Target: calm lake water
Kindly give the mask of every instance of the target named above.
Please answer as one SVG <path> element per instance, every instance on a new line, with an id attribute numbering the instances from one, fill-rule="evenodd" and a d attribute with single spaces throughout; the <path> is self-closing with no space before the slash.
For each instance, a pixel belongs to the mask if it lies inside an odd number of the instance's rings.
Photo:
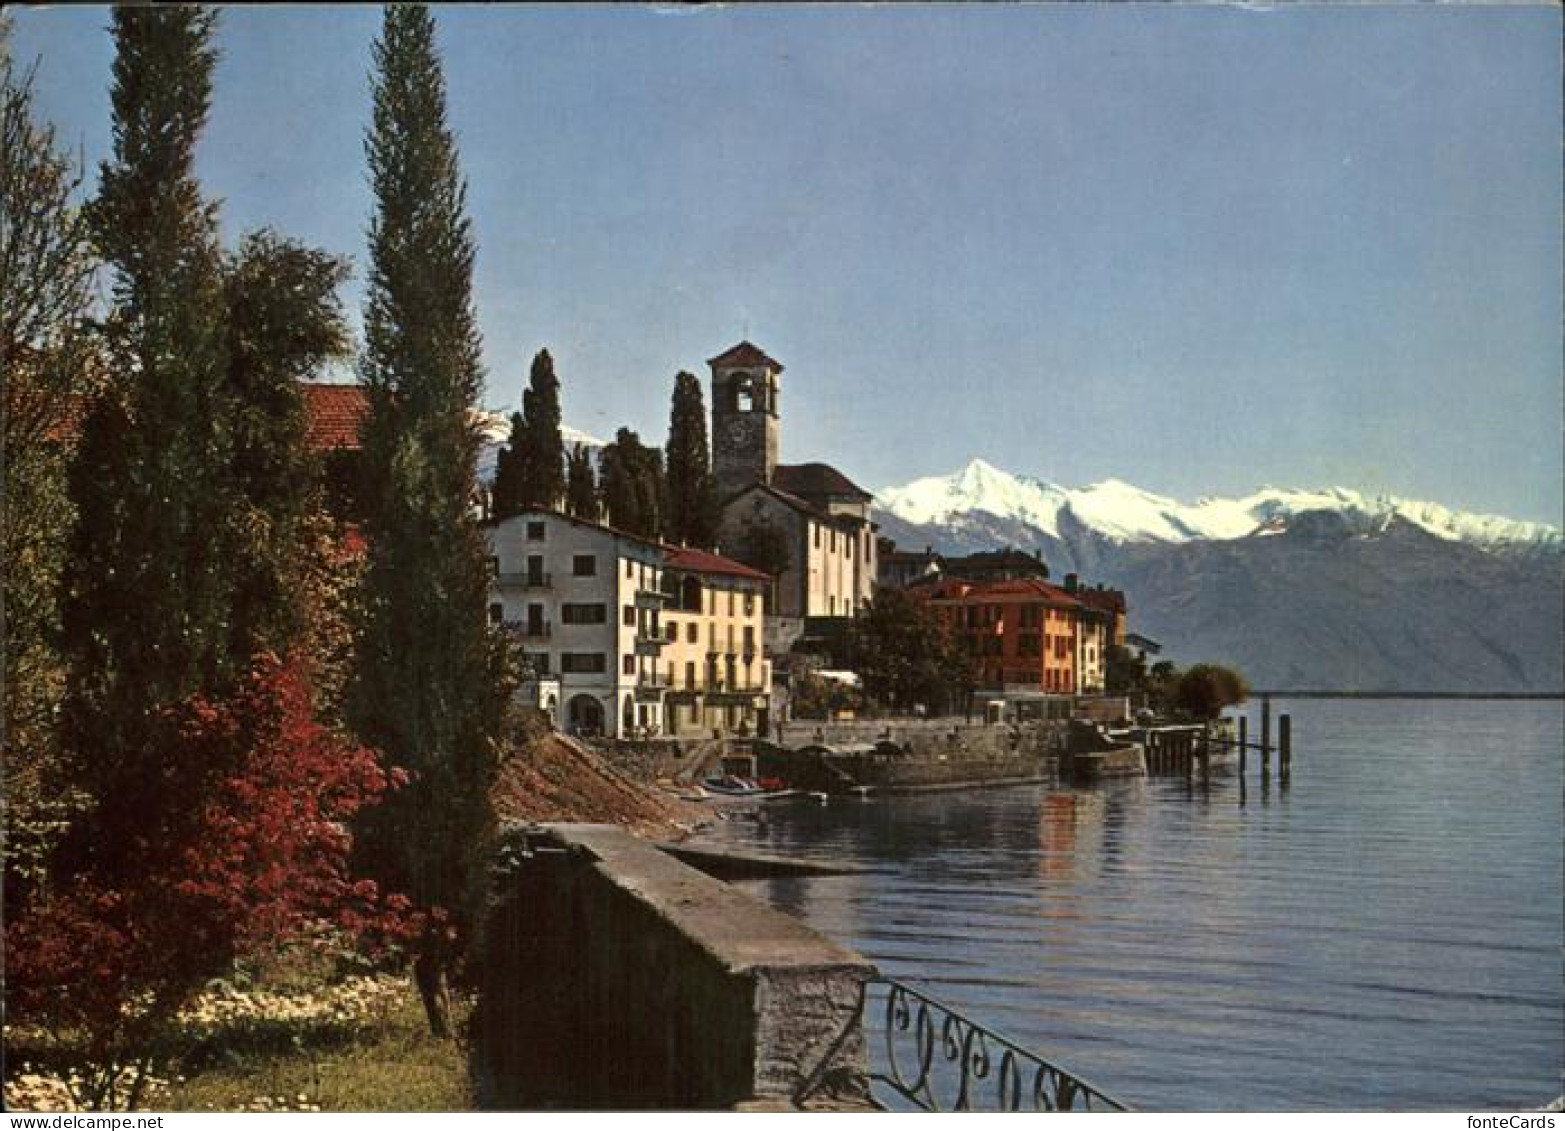
<path id="1" fill-rule="evenodd" d="M 1565 991 L 1562 986 L 1565 706 L 1558 702 L 1295 701 L 1273 705 L 1292 714 L 1295 756 L 1291 787 L 1262 790 L 1254 755 L 1242 805 L 1237 779 L 1216 777 L 1208 790 L 1161 778 L 1089 790 L 1028 787 L 768 807 L 766 824 L 725 823 L 704 840 L 872 867 L 868 875 L 763 880 L 743 886 L 873 959 L 886 975 L 910 981 L 1139 1108 L 1188 1110 L 1467 1109 L 1538 1106 L 1560 1094 L 1565 1050 Z"/>

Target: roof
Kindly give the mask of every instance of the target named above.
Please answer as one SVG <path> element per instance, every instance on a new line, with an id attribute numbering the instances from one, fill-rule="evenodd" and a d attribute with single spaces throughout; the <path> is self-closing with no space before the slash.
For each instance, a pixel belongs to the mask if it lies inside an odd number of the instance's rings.
<path id="1" fill-rule="evenodd" d="M 1098 589 L 1080 589 L 1074 595 L 1077 599 L 1090 606 L 1108 611 L 1122 613 L 1126 611 L 1126 604 L 1124 592 L 1114 589 L 1096 588 Z"/>
<path id="2" fill-rule="evenodd" d="M 341 449 L 358 450 L 361 446 L 360 425 L 368 410 L 368 398 L 362 385 L 301 382 L 300 387 L 304 395 L 307 422 L 306 433 L 307 446 L 314 451 Z"/>
<path id="3" fill-rule="evenodd" d="M 945 558 L 947 566 L 953 570 L 966 569 L 996 569 L 1025 567 L 1036 570 L 1046 567 L 1039 556 L 1017 549 L 1008 547 L 1004 549 L 974 552 L 963 556 Z"/>
<path id="4" fill-rule="evenodd" d="M 665 547 L 665 566 L 686 571 L 735 576 L 764 582 L 770 580 L 769 575 L 744 564 L 711 552 L 685 547 Z"/>
<path id="5" fill-rule="evenodd" d="M 748 341 L 744 340 L 715 357 L 708 360 L 710 366 L 766 366 L 781 374 L 785 367 Z"/>
<path id="6" fill-rule="evenodd" d="M 772 485 L 779 490 L 807 499 L 831 496 L 848 495 L 867 500 L 874 498 L 872 494 L 856 485 L 838 470 L 824 463 L 804 463 L 791 465 L 781 464 L 775 466 L 772 477 Z"/>
<path id="7" fill-rule="evenodd" d="M 963 583 L 956 579 L 948 579 L 928 592 L 931 600 L 962 600 L 975 603 L 1014 600 L 1041 600 L 1055 607 L 1067 608 L 1080 607 L 1080 602 L 1062 588 L 1034 578 L 1024 578 L 998 582 L 977 584 Z M 966 585 L 965 590 L 954 588 L 958 585 Z M 944 589 L 948 585 L 953 586 L 952 590 Z"/>

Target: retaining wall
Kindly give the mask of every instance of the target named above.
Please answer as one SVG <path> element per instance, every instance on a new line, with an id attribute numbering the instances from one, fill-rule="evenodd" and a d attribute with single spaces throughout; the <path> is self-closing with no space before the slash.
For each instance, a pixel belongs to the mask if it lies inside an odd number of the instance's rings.
<path id="1" fill-rule="evenodd" d="M 877 973 L 869 962 L 792 919 L 615 827 L 555 824 L 510 832 L 506 840 L 510 866 L 499 885 L 485 940 L 476 1052 L 486 1104 L 499 1107 L 571 1109 L 717 1109 L 756 1104 L 799 1104 L 827 1089 L 849 1104 L 867 1099 L 867 1066 L 858 1015 L 862 983 Z"/>

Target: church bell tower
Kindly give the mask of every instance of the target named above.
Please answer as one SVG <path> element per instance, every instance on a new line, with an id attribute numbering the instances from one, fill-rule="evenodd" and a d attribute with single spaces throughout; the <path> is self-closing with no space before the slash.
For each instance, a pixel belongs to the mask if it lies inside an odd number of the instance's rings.
<path id="1" fill-rule="evenodd" d="M 711 370 L 712 436 L 712 467 L 719 497 L 724 499 L 754 482 L 770 483 L 779 456 L 780 424 L 778 411 L 779 379 L 784 367 L 746 340 L 708 361 Z"/>

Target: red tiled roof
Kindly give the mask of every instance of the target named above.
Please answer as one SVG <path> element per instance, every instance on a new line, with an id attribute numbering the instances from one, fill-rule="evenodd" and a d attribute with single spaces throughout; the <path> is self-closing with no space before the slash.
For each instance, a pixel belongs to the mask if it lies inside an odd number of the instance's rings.
<path id="1" fill-rule="evenodd" d="M 368 409 L 368 401 L 363 386 L 355 384 L 306 383 L 300 383 L 305 402 L 307 423 L 306 432 L 307 447 L 316 452 L 343 448 L 357 451 L 361 446 L 359 432 L 361 423 Z"/>
<path id="2" fill-rule="evenodd" d="M 696 549 L 680 547 L 665 547 L 665 563 L 667 567 L 695 572 L 730 575 L 762 581 L 771 581 L 769 575 L 743 564 L 720 555 Z"/>
<path id="3" fill-rule="evenodd" d="M 1122 591 L 1113 589 L 1080 589 L 1074 595 L 1077 599 L 1090 606 L 1108 611 L 1122 613 L 1126 611 L 1125 595 Z"/>
<path id="4" fill-rule="evenodd" d="M 782 364 L 771 358 L 749 341 L 745 340 L 707 361 L 710 366 L 767 366 L 779 374 L 785 369 Z"/>
<path id="5" fill-rule="evenodd" d="M 1079 607 L 1080 603 L 1071 594 L 1059 587 L 1037 579 L 1025 578 L 989 583 L 971 584 L 964 592 L 948 594 L 937 590 L 931 595 L 936 599 L 960 598 L 972 602 L 994 601 L 1009 598 L 1039 598 L 1056 607 Z"/>
<path id="6" fill-rule="evenodd" d="M 794 465 L 776 465 L 773 472 L 772 485 L 782 491 L 808 500 L 837 495 L 850 495 L 870 500 L 872 495 L 855 484 L 839 471 L 829 465 L 821 463 L 805 463 Z"/>

